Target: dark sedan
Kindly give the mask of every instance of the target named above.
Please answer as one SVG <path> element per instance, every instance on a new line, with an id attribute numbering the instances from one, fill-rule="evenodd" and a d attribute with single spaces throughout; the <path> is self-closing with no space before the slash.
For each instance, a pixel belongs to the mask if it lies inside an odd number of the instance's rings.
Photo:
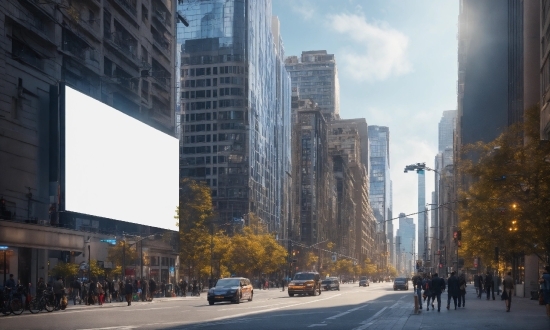
<path id="1" fill-rule="evenodd" d="M 399 289 L 408 290 L 409 288 L 408 284 L 408 280 L 407 278 L 399 277 L 400 278 L 395 278 L 393 286 L 394 291 L 395 291 Z"/>
<path id="2" fill-rule="evenodd" d="M 327 291 L 332 290 L 340 290 L 340 285 L 338 279 L 332 279 L 328 278 L 330 279 L 326 279 L 321 282 L 321 287 L 325 290 Z"/>
<path id="3" fill-rule="evenodd" d="M 365 287 L 370 286 L 370 283 L 367 277 L 365 276 L 361 276 L 360 278 L 359 285 L 360 287 L 363 286 Z"/>
<path id="4" fill-rule="evenodd" d="M 246 299 L 251 302 L 253 298 L 253 288 L 249 279 L 236 277 L 234 278 L 227 278 L 219 279 L 214 287 L 208 291 L 207 299 L 210 305 L 213 305 L 215 302 L 228 301 L 239 304 L 242 299 Z"/>

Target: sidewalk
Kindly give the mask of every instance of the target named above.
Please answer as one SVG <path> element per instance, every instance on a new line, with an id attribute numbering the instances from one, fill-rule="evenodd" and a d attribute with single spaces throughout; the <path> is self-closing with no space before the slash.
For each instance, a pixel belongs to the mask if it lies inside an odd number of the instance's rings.
<path id="1" fill-rule="evenodd" d="M 437 329 L 483 329 L 487 328 L 502 329 L 519 329 L 527 327 L 529 330 L 550 329 L 550 318 L 546 316 L 545 307 L 540 305 L 537 300 L 531 300 L 527 298 L 523 298 L 513 297 L 510 312 L 505 311 L 505 302 L 500 299 L 500 296 L 495 295 L 496 300 L 486 300 L 486 295 L 480 299 L 476 297 L 475 289 L 473 285 L 467 286 L 466 303 L 466 307 L 454 309 L 454 304 L 451 300 L 451 305 L 450 310 L 446 310 L 447 296 L 447 292 L 442 293 L 442 303 L 441 312 L 437 313 L 437 301 L 435 306 L 436 310 L 427 311 L 424 303 L 422 312 L 416 315 L 411 313 L 403 327 L 398 329 L 428 329 L 432 328 Z M 413 298 L 411 294 L 411 310 Z"/>

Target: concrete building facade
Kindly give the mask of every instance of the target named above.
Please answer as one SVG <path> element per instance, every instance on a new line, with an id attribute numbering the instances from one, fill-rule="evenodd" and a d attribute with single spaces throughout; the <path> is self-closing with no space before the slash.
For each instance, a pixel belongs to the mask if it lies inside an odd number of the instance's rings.
<path id="1" fill-rule="evenodd" d="M 3 133 L 0 137 L 0 173 L 0 192 L 3 208 L 0 218 L 7 221 L 2 221 L 0 244 L 9 246 L 10 256 L 10 269 L 22 283 L 35 282 L 39 276 L 47 278 L 48 264 L 51 268 L 59 261 L 80 262 L 89 258 L 87 254 L 90 250 L 95 260 L 106 261 L 106 247 L 100 240 L 126 231 L 140 235 L 150 233 L 153 228 L 103 219 L 66 220 L 58 221 L 51 216 L 56 203 L 58 177 L 55 173 L 54 118 L 50 112 L 51 101 L 50 87 L 63 83 L 167 134 L 174 135 L 175 124 L 174 101 L 174 72 L 175 2 L 170 0 L 155 1 L 145 0 L 25 1 L 8 0 L 0 2 L 0 73 L 3 77 L 0 81 L 0 128 Z M 157 257 L 167 258 L 173 268 L 177 258 L 170 247 Z"/>

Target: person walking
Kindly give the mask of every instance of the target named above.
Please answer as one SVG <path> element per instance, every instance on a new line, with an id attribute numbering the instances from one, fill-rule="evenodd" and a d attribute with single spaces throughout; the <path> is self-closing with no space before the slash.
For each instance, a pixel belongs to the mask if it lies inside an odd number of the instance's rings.
<path id="1" fill-rule="evenodd" d="M 450 305 L 451 299 L 451 297 L 454 303 L 454 308 L 456 311 L 457 307 L 457 300 L 459 293 L 459 282 L 455 272 L 453 271 L 447 281 L 448 299 L 446 308 L 449 310 L 450 309 Z"/>
<path id="2" fill-rule="evenodd" d="M 430 285 L 430 289 L 432 292 L 433 298 L 431 299 L 437 299 L 438 308 L 438 312 L 440 312 L 441 302 L 441 295 L 442 293 L 446 288 L 445 282 L 443 278 L 438 277 L 438 273 L 434 273 L 431 280 Z M 433 303 L 432 306 L 433 308 Z"/>
<path id="3" fill-rule="evenodd" d="M 512 297 L 512 293 L 514 289 L 514 284 L 513 280 L 511 276 L 511 272 L 508 272 L 503 281 L 503 291 L 502 296 L 503 294 L 503 300 L 505 300 L 506 306 L 506 312 L 509 312 L 510 310 Z"/>
<path id="4" fill-rule="evenodd" d="M 78 299 L 80 305 L 81 303 L 81 294 L 82 286 L 79 280 L 75 278 L 75 279 L 72 283 L 72 288 L 73 300 L 75 306 Z"/>
<path id="5" fill-rule="evenodd" d="M 127 302 L 127 306 L 131 306 L 133 292 L 134 290 L 133 286 L 130 280 L 127 280 L 126 284 L 124 288 L 124 292 L 126 301 Z"/>
<path id="6" fill-rule="evenodd" d="M 490 300 L 491 295 L 490 294 L 492 291 L 492 299 L 495 300 L 494 290 L 493 286 L 494 286 L 493 278 L 491 274 L 488 271 L 485 278 L 484 288 L 485 286 L 487 300 Z"/>
<path id="7" fill-rule="evenodd" d="M 432 310 L 434 310 L 434 298 L 432 293 L 430 289 L 431 281 L 431 280 L 430 276 L 425 276 L 424 280 L 423 278 L 423 283 L 424 295 L 426 298 L 426 310 L 429 311 L 430 303 L 430 299 L 431 301 Z"/>
<path id="8" fill-rule="evenodd" d="M 188 284 L 186 280 L 184 280 L 182 284 L 182 296 L 185 297 L 186 297 L 188 289 Z M 214 282 L 213 285 L 215 285 Z"/>
<path id="9" fill-rule="evenodd" d="M 479 274 L 477 278 L 477 282 L 476 283 L 478 288 L 477 297 L 481 299 L 482 294 L 483 290 L 483 278 L 481 274 Z"/>
<path id="10" fill-rule="evenodd" d="M 281 280 L 282 292 L 286 291 L 285 290 L 285 280 L 283 277 Z"/>
<path id="11" fill-rule="evenodd" d="M 465 297 L 467 284 L 466 283 L 466 279 L 464 274 L 461 274 L 458 279 L 459 290 L 458 301 L 458 305 L 459 309 L 461 307 L 465 308 Z"/>
<path id="12" fill-rule="evenodd" d="M 419 275 L 415 275 L 417 276 L 413 277 L 413 287 L 416 293 L 418 299 L 419 309 L 422 310 L 422 277 Z"/>
<path id="13" fill-rule="evenodd" d="M 550 316 L 550 266 L 546 266 L 543 275 L 542 273 L 541 284 L 543 299 L 546 309 L 546 314 L 549 318 Z"/>
<path id="14" fill-rule="evenodd" d="M 88 292 L 89 294 L 88 298 L 90 306 L 95 304 L 95 302 L 97 291 L 97 285 L 95 281 L 91 280 L 90 283 Z"/>
<path id="15" fill-rule="evenodd" d="M 145 302 L 146 301 L 148 301 L 148 281 L 146 280 L 142 280 L 142 284 L 141 285 L 142 289 L 141 300 Z"/>
<path id="16" fill-rule="evenodd" d="M 61 276 L 58 276 L 57 279 L 58 280 L 53 283 L 53 290 L 55 297 L 55 305 L 56 309 L 60 308 L 61 306 L 61 300 L 63 296 L 64 290 L 64 284 Z"/>
<path id="17" fill-rule="evenodd" d="M 149 288 L 151 300 L 152 301 L 154 297 L 154 295 L 156 291 L 156 283 L 152 277 L 149 281 Z"/>
<path id="18" fill-rule="evenodd" d="M 98 281 L 97 284 L 98 303 L 98 305 L 102 306 L 103 305 L 104 297 L 105 293 L 101 281 Z"/>
<path id="19" fill-rule="evenodd" d="M 476 290 L 476 296 L 480 295 L 479 294 L 480 289 L 479 288 L 479 275 L 477 274 L 475 274 L 473 278 L 475 290 Z"/>

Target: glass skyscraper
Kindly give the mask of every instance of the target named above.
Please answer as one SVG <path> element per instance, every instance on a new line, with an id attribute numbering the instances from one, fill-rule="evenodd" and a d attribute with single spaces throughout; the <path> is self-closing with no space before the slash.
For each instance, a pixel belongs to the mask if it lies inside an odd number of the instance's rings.
<path id="1" fill-rule="evenodd" d="M 390 195 L 391 191 L 390 186 L 390 170 L 389 147 L 389 127 L 368 125 L 368 131 L 370 150 L 370 203 L 377 221 L 379 225 L 377 230 L 388 234 L 386 220 L 390 219 Z"/>
<path id="2" fill-rule="evenodd" d="M 185 1 L 178 2 L 178 11 L 187 18 L 189 26 L 178 25 L 178 42 L 181 52 L 180 75 L 181 123 L 181 176 L 202 180 L 210 185 L 220 224 L 227 224 L 242 220 L 246 222 L 249 212 L 259 216 L 269 229 L 284 236 L 284 224 L 288 222 L 289 213 L 289 201 L 285 199 L 290 188 L 290 130 L 291 98 L 290 79 L 283 62 L 284 52 L 278 29 L 278 20 L 271 15 L 271 1 L 223 0 Z"/>

